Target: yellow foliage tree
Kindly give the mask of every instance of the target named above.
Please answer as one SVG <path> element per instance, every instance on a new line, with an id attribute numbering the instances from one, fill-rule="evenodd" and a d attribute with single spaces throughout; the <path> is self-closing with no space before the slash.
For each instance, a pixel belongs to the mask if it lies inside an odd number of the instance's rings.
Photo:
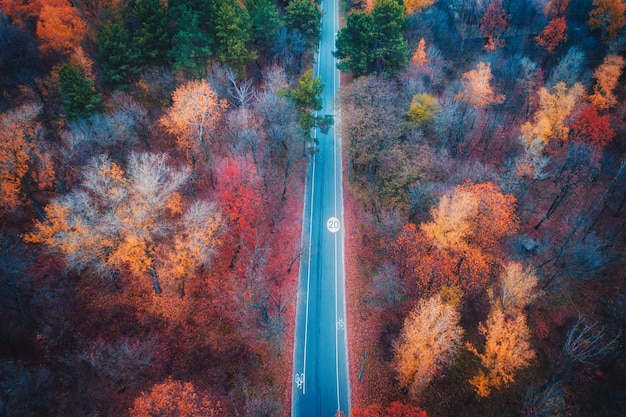
<path id="1" fill-rule="evenodd" d="M 484 370 L 480 370 L 478 374 L 469 381 L 480 397 L 488 397 L 493 389 L 498 389 L 514 381 L 515 376 L 518 371 L 530 365 L 531 360 L 535 358 L 535 353 L 530 344 L 530 331 L 526 323 L 526 317 L 522 314 L 512 317 L 507 316 L 499 306 L 494 305 L 485 325 L 481 324 L 479 330 L 486 338 L 484 352 L 480 354 L 475 347 L 470 344 L 466 345 L 468 349 L 480 358 Z"/>
<path id="2" fill-rule="evenodd" d="M 407 14 L 412 14 L 417 12 L 421 12 L 425 9 L 433 5 L 437 0 L 406 0 L 404 3 Z"/>
<path id="3" fill-rule="evenodd" d="M 416 398 L 423 389 L 445 368 L 453 363 L 459 350 L 463 331 L 459 324 L 460 316 L 456 306 L 451 303 L 446 303 L 439 293 L 428 299 L 422 299 L 417 306 L 406 319 L 396 347 L 395 367 L 400 383 L 404 387 L 408 387 L 411 397 Z"/>
<path id="4" fill-rule="evenodd" d="M 626 63 L 623 57 L 616 55 L 607 55 L 602 64 L 595 70 L 593 76 L 596 80 L 594 87 L 594 92 L 590 97 L 590 101 L 599 109 L 607 109 L 618 103 L 613 91 L 617 86 L 624 67 Z"/>
<path id="5" fill-rule="evenodd" d="M 497 291 L 498 295 L 497 302 L 507 314 L 519 314 L 533 299 L 532 293 L 538 282 L 537 278 L 532 272 L 530 267 L 524 268 L 522 264 L 517 262 L 509 262 L 500 277 L 500 284 Z"/>
<path id="6" fill-rule="evenodd" d="M 463 74 L 461 82 L 462 86 L 462 91 L 457 95 L 457 99 L 465 101 L 476 107 L 483 107 L 495 103 L 503 103 L 506 97 L 501 94 L 496 94 L 491 84 L 492 74 L 489 63 L 480 62 L 475 69 L 469 71 Z"/>
<path id="7" fill-rule="evenodd" d="M 428 93 L 419 93 L 414 96 L 412 100 L 407 115 L 415 122 L 421 126 L 433 118 L 439 110 L 439 104 L 437 99 Z"/>

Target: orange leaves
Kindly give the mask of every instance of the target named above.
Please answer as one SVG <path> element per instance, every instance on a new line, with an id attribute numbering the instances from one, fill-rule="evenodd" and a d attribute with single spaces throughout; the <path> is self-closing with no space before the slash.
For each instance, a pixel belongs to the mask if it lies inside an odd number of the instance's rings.
<path id="1" fill-rule="evenodd" d="M 411 63 L 417 67 L 421 67 L 426 65 L 428 61 L 426 50 L 426 43 L 424 38 L 421 38 L 419 42 L 416 50 L 411 59 Z"/>
<path id="2" fill-rule="evenodd" d="M 601 65 L 595 71 L 593 76 L 596 80 L 594 87 L 594 92 L 590 99 L 591 103 L 595 105 L 599 109 L 608 109 L 617 103 L 617 99 L 613 93 L 613 91 L 617 86 L 624 67 L 626 63 L 623 57 L 616 55 L 607 55 Z"/>
<path id="3" fill-rule="evenodd" d="M 408 388 L 412 398 L 416 398 L 425 387 L 445 368 L 451 365 L 456 357 L 460 346 L 463 330 L 459 325 L 460 315 L 454 306 L 443 301 L 442 295 L 438 294 L 428 299 L 422 299 L 417 306 L 406 319 L 396 349 L 395 368 L 398 374 L 401 386 Z"/>
<path id="4" fill-rule="evenodd" d="M 211 130 L 217 123 L 226 107 L 226 101 L 218 99 L 217 95 L 208 82 L 204 79 L 200 81 L 191 81 L 181 86 L 175 90 L 172 96 L 172 105 L 162 117 L 159 122 L 168 132 L 176 137 L 178 148 L 183 151 L 197 156 L 203 150 L 208 159 L 208 145 Z"/>
<path id="5" fill-rule="evenodd" d="M 168 417 L 172 416 L 183 417 L 195 417 L 199 416 L 214 417 L 222 414 L 222 409 L 219 401 L 214 401 L 205 393 L 197 391 L 192 383 L 176 381 L 170 377 L 160 384 L 155 384 L 149 393 L 143 392 L 134 402 L 133 408 L 129 409 L 131 417 Z"/>
<path id="6" fill-rule="evenodd" d="M 515 198 L 511 195 L 503 195 L 492 183 L 476 184 L 467 182 L 450 190 L 442 196 L 438 205 L 431 212 L 433 220 L 420 226 L 419 230 L 413 225 L 407 225 L 395 241 L 394 248 L 406 270 L 416 278 L 419 290 L 428 293 L 435 292 L 442 285 L 458 285 L 465 289 L 473 289 L 482 287 L 489 281 L 493 270 L 499 262 L 497 254 L 499 242 L 517 231 L 519 221 L 515 213 Z"/>
<path id="7" fill-rule="evenodd" d="M 57 6 L 53 6 L 48 4 L 44 4 L 39 14 L 39 20 L 37 26 L 37 34 L 41 41 L 41 47 L 43 51 L 48 52 L 66 53 L 71 51 L 77 47 L 82 42 L 87 30 L 86 24 L 83 19 L 79 16 L 78 11 L 67 2 L 62 2 Z"/>
<path id="8" fill-rule="evenodd" d="M 371 404 L 365 408 L 355 407 L 351 410 L 351 416 L 354 417 L 428 417 L 426 412 L 418 407 L 410 404 L 405 404 L 394 400 L 385 410 L 380 404 Z"/>
<path id="9" fill-rule="evenodd" d="M 567 36 L 566 32 L 567 28 L 565 17 L 554 17 L 540 34 L 535 37 L 535 41 L 541 46 L 545 48 L 548 53 L 552 53 L 556 48 L 567 40 Z"/>
<path id="10" fill-rule="evenodd" d="M 51 171 L 52 167 L 38 146 L 37 141 L 41 133 L 41 127 L 37 119 L 41 111 L 41 107 L 33 104 L 28 104 L 0 115 L 0 191 L 0 208 L 11 209 L 21 205 L 23 200 L 22 187 L 24 181 L 31 181 L 39 179 L 44 183 L 50 183 Z"/>
<path id="11" fill-rule="evenodd" d="M 480 332 L 486 336 L 484 352 L 480 353 L 472 346 L 468 344 L 467 348 L 480 358 L 482 366 L 486 369 L 486 373 L 481 370 L 478 375 L 471 379 L 469 383 L 474 386 L 477 394 L 483 397 L 489 396 L 492 389 L 496 389 L 513 382 L 516 373 L 529 365 L 531 360 L 535 358 L 535 353 L 530 344 L 530 331 L 527 325 L 525 316 L 521 314 L 513 318 L 507 317 L 500 307 L 493 307 L 485 325 L 479 327 Z"/>
<path id="12" fill-rule="evenodd" d="M 489 63 L 481 62 L 475 68 L 463 74 L 461 82 L 462 86 L 462 91 L 455 98 L 465 101 L 476 107 L 483 107 L 495 103 L 503 103 L 506 97 L 501 94 L 496 94 L 491 84 L 492 75 Z"/>
<path id="13" fill-rule="evenodd" d="M 406 0 L 404 3 L 406 11 L 406 14 L 410 14 L 418 12 L 418 13 L 431 6 L 435 3 L 436 0 Z"/>
<path id="14" fill-rule="evenodd" d="M 615 39 L 619 34 L 626 22 L 626 2 L 623 0 L 594 0 L 593 5 L 595 7 L 590 13 L 588 23 L 592 29 L 602 29 L 605 37 L 609 40 Z"/>

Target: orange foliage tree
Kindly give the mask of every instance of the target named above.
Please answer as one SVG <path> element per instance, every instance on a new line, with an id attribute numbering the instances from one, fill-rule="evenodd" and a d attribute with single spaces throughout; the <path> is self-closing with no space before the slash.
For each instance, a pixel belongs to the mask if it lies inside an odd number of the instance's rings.
<path id="1" fill-rule="evenodd" d="M 609 40 L 616 39 L 626 23 L 626 1 L 622 0 L 594 0 L 593 4 L 594 8 L 590 13 L 588 23 L 592 29 L 601 29 L 605 37 Z"/>
<path id="2" fill-rule="evenodd" d="M 395 368 L 398 374 L 401 386 L 409 389 L 410 396 L 415 399 L 430 382 L 445 368 L 453 363 L 459 350 L 463 331 L 459 324 L 460 316 L 457 306 L 445 301 L 439 293 L 428 299 L 422 299 L 416 307 L 405 320 L 396 349 Z"/>
<path id="3" fill-rule="evenodd" d="M 41 49 L 45 52 L 67 53 L 77 48 L 84 38 L 87 31 L 86 23 L 80 16 L 77 10 L 66 0 L 62 1 L 58 1 L 57 5 L 44 4 L 39 14 L 39 19 L 37 25 L 37 35 L 41 42 Z"/>
<path id="4" fill-rule="evenodd" d="M 609 55 L 604 58 L 603 62 L 594 72 L 593 76 L 596 80 L 594 87 L 594 92 L 590 97 L 590 101 L 599 109 L 607 109 L 618 103 L 613 91 L 617 86 L 624 67 L 626 63 L 623 57 L 616 55 Z"/>
<path id="5" fill-rule="evenodd" d="M 529 365 L 531 360 L 535 358 L 535 353 L 530 344 L 530 331 L 526 323 L 526 317 L 522 313 L 512 317 L 505 314 L 501 307 L 494 305 L 485 324 L 479 327 L 480 333 L 486 336 L 484 352 L 480 353 L 470 344 L 466 345 L 468 349 L 480 358 L 482 365 L 486 371 L 480 370 L 478 374 L 469 381 L 475 388 L 477 394 L 482 397 L 486 397 L 490 395 L 492 389 L 498 389 L 514 381 L 516 373 Z"/>
<path id="6" fill-rule="evenodd" d="M 134 402 L 133 407 L 129 411 L 131 417 L 195 417 L 200 416 L 213 417 L 222 415 L 222 410 L 220 402 L 214 400 L 207 394 L 196 390 L 192 383 L 173 380 L 171 377 L 162 382 L 154 385 L 149 393 L 143 392 Z"/>
<path id="7" fill-rule="evenodd" d="M 404 2 L 406 13 L 410 14 L 418 12 L 421 12 L 428 7 L 432 6 L 436 0 L 407 0 Z"/>
<path id="8" fill-rule="evenodd" d="M 355 407 L 351 409 L 351 416 L 354 417 L 428 417 L 428 413 L 420 408 L 416 406 L 395 401 L 390 404 L 386 409 L 378 404 L 372 404 L 366 407 Z"/>
<path id="9" fill-rule="evenodd" d="M 502 239 L 512 235 L 517 231 L 519 221 L 515 213 L 515 198 L 510 194 L 502 194 L 493 183 L 475 184 L 469 181 L 464 184 L 453 188 L 441 197 L 438 205 L 431 211 L 432 221 L 421 225 L 418 230 L 413 224 L 407 225 L 392 245 L 401 265 L 410 276 L 415 277 L 420 291 L 428 293 L 436 292 L 442 285 L 458 285 L 465 290 L 481 288 L 487 284 L 501 263 L 498 246 Z"/>
<path id="10" fill-rule="evenodd" d="M 194 160 L 199 156 L 203 155 L 207 162 L 210 161 L 211 132 L 221 118 L 227 103 L 219 98 L 209 83 L 205 79 L 187 82 L 175 90 L 172 96 L 172 105 L 161 118 L 160 122 L 170 134 L 175 136 L 178 148 Z"/>
<path id="11" fill-rule="evenodd" d="M 463 74 L 461 82 L 462 86 L 462 91 L 457 95 L 457 99 L 465 101 L 476 107 L 483 107 L 495 103 L 503 103 L 505 99 L 504 95 L 496 93 L 491 85 L 492 73 L 489 63 L 481 62 L 473 69 Z"/>
<path id="12" fill-rule="evenodd" d="M 567 36 L 566 32 L 567 28 L 565 17 L 554 17 L 539 35 L 535 36 L 535 41 L 541 46 L 549 53 L 553 53 L 556 48 L 567 40 Z"/>
<path id="13" fill-rule="evenodd" d="M 127 172 L 106 156 L 95 158 L 85 170 L 83 184 L 69 194 L 56 198 L 45 209 L 47 220 L 36 223 L 34 232 L 25 236 L 28 241 L 43 243 L 63 254 L 70 267 L 81 270 L 88 267 L 98 274 L 106 273 L 112 270 L 128 271 L 132 277 L 139 278 L 149 273 L 152 278 L 154 291 L 158 294 L 162 292 L 157 271 L 169 267 L 174 268 L 173 277 L 180 277 L 181 273 L 175 273 L 178 261 L 191 268 L 195 263 L 184 260 L 189 256 L 197 256 L 194 262 L 207 261 L 206 251 L 219 243 L 216 237 L 221 219 L 219 214 L 209 206 L 202 209 L 193 205 L 187 215 L 181 215 L 180 197 L 176 191 L 188 178 L 189 170 L 169 167 L 166 154 L 131 154 Z M 189 252 L 167 256 L 171 251 L 186 245 Z M 186 231 L 191 225 L 198 225 L 197 231 Z M 191 222 L 185 226 L 184 221 Z M 172 239 L 173 230 L 176 237 Z"/>
<path id="14" fill-rule="evenodd" d="M 38 146 L 42 135 L 42 129 L 38 121 L 42 106 L 27 104 L 0 115 L 0 209 L 10 209 L 20 206 L 24 201 L 24 189 L 28 190 L 28 197 L 32 202 L 32 185 L 43 187 L 52 185 L 53 175 L 53 169 L 49 156 Z"/>
<path id="15" fill-rule="evenodd" d="M 480 23 L 479 27 L 483 35 L 487 37 L 488 39 L 485 45 L 485 49 L 490 50 L 495 50 L 502 43 L 499 38 L 500 36 L 508 26 L 508 13 L 503 9 L 501 0 L 497 0 L 488 5 Z"/>

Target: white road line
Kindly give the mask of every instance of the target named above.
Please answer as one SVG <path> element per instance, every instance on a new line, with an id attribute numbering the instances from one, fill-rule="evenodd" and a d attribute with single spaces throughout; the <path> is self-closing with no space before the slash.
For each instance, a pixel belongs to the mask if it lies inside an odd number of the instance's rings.
<path id="1" fill-rule="evenodd" d="M 313 154 L 313 163 L 311 179 L 311 192 L 310 213 L 309 236 L 308 252 L 307 275 L 306 305 L 305 310 L 305 330 L 304 341 L 303 364 L 303 395 L 306 395 L 306 378 L 307 350 L 308 328 L 309 306 L 310 280 L 311 272 L 311 260 L 312 242 L 311 235 L 312 237 L 313 217 L 313 210 L 315 175 L 315 154 Z"/>

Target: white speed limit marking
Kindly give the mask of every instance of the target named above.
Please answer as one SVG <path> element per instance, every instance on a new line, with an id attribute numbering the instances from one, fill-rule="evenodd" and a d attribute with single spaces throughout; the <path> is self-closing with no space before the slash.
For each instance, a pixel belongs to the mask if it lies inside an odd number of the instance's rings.
<path id="1" fill-rule="evenodd" d="M 332 233 L 336 233 L 339 231 L 340 227 L 340 222 L 338 218 L 334 217 L 330 217 L 327 221 L 327 229 Z"/>

